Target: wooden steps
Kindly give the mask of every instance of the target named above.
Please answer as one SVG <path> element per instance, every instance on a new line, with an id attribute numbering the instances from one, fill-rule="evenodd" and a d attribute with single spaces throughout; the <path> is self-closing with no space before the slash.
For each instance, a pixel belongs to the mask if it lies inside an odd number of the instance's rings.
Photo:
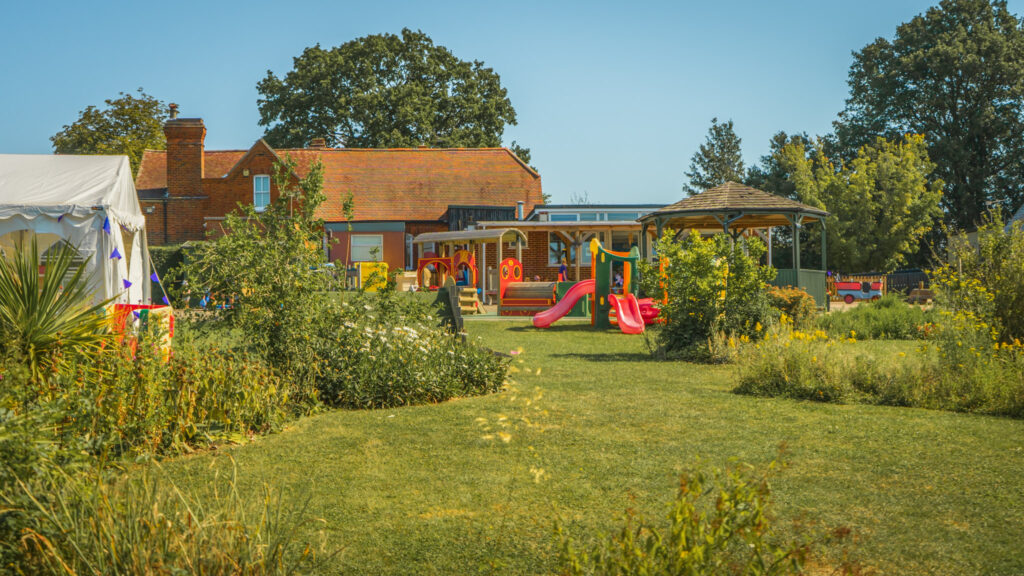
<path id="1" fill-rule="evenodd" d="M 480 302 L 475 288 L 469 287 L 471 288 L 461 288 L 458 295 L 459 301 L 459 306 L 462 314 L 476 314 L 481 312 Z"/>

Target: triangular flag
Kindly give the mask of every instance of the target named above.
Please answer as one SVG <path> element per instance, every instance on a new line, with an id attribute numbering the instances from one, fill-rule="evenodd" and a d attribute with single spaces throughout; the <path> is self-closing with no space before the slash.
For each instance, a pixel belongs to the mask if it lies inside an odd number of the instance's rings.
<path id="1" fill-rule="evenodd" d="M 110 256 L 111 259 L 121 259 L 122 257 L 117 248 L 115 247 L 112 252 Z"/>
<path id="2" fill-rule="evenodd" d="M 162 300 L 165 305 L 169 305 L 169 301 L 167 297 L 165 296 L 161 298 L 163 299 Z"/>
<path id="3" fill-rule="evenodd" d="M 103 225 L 103 229 L 108 235 L 111 231 L 109 220 L 109 218 L 105 218 Z"/>
<path id="4" fill-rule="evenodd" d="M 126 279 L 123 279 L 123 284 L 125 289 L 128 289 L 132 284 L 133 283 Z"/>
<path id="5" fill-rule="evenodd" d="M 132 311 L 132 313 L 135 319 L 139 319 L 141 316 L 139 312 L 137 311 Z"/>
<path id="6" fill-rule="evenodd" d="M 64 216 L 63 214 L 59 216 L 57 220 L 59 224 L 61 222 Z"/>
<path id="7" fill-rule="evenodd" d="M 152 282 L 159 282 L 159 278 L 156 272 L 153 272 L 150 277 Z"/>

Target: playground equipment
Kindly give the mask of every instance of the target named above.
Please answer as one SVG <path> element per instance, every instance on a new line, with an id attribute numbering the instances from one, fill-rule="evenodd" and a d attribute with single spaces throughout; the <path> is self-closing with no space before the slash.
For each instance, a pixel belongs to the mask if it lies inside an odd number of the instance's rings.
<path id="1" fill-rule="evenodd" d="M 387 282 L 388 266 L 387 262 L 355 262 L 357 288 L 362 289 L 368 292 L 374 292 L 385 287 Z"/>
<path id="2" fill-rule="evenodd" d="M 417 282 L 420 286 L 424 286 L 422 272 L 428 266 L 433 266 L 436 274 L 431 280 L 436 281 L 436 286 L 443 286 L 447 276 L 454 276 L 461 271 L 466 271 L 467 275 L 466 281 L 457 281 L 457 285 L 468 286 L 476 286 L 478 273 L 474 255 L 470 251 L 462 249 L 447 257 L 432 255 L 417 259 Z"/>
<path id="3" fill-rule="evenodd" d="M 590 244 L 592 259 L 591 279 L 578 282 L 551 308 L 535 315 L 533 321 L 535 327 L 544 328 L 568 314 L 580 299 L 586 296 L 592 297 L 591 316 L 592 325 L 601 328 L 610 328 L 613 316 L 622 333 L 633 334 L 644 333 L 645 325 L 654 322 L 659 312 L 651 298 L 638 300 L 633 292 L 639 281 L 637 266 L 640 251 L 634 245 L 629 252 L 615 252 L 604 249 L 595 238 Z M 612 263 L 621 263 L 623 268 L 622 294 L 612 294 Z"/>
<path id="4" fill-rule="evenodd" d="M 516 258 L 506 258 L 501 263 L 499 269 L 499 314 L 503 316 L 528 316 L 544 310 L 555 304 L 555 282 L 523 282 L 523 270 L 522 265 Z"/>
<path id="5" fill-rule="evenodd" d="M 851 304 L 856 300 L 874 300 L 879 299 L 882 295 L 882 282 L 878 281 L 872 282 L 859 282 L 851 281 L 843 282 L 835 282 L 837 295 L 847 304 Z"/>

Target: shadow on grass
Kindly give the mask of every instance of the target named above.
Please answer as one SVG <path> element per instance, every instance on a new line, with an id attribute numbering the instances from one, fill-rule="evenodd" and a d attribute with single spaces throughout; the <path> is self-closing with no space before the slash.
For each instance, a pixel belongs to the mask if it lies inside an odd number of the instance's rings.
<path id="1" fill-rule="evenodd" d="M 583 332 L 597 334 L 614 334 L 619 332 L 617 330 L 605 329 L 598 329 L 585 322 L 577 322 L 573 323 L 569 323 L 553 325 L 543 329 L 528 325 L 515 326 L 508 328 L 508 332 L 563 333 L 579 333 Z"/>
<path id="2" fill-rule="evenodd" d="M 576 359 L 591 362 L 656 362 L 657 360 L 649 354 L 640 352 L 601 352 L 599 353 L 575 353 L 551 354 L 551 358 L 559 358 Z"/>

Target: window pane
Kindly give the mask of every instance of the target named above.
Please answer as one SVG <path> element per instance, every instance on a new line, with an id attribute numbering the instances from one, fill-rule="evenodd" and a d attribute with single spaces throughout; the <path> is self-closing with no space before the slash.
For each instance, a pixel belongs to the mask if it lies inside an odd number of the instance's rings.
<path id="1" fill-rule="evenodd" d="M 549 221 L 578 221 L 578 214 L 550 214 Z"/>
<path id="2" fill-rule="evenodd" d="M 575 255 L 575 247 L 569 246 L 558 236 L 552 233 L 548 233 L 549 241 L 549 266 L 559 266 L 562 258 L 566 258 L 568 264 L 573 264 Z"/>
<path id="3" fill-rule="evenodd" d="M 354 262 L 365 261 L 380 261 L 382 258 L 383 248 L 381 235 L 352 235 L 350 242 L 350 260 Z"/>
<path id="4" fill-rule="evenodd" d="M 266 206 L 270 204 L 270 180 L 269 176 L 255 176 L 253 180 L 254 192 L 253 201 L 254 205 L 257 210 L 263 210 Z"/>
<path id="5" fill-rule="evenodd" d="M 579 219 L 583 221 L 598 221 L 598 213 L 594 212 L 585 212 L 579 214 Z"/>
<path id="6" fill-rule="evenodd" d="M 624 213 L 607 213 L 607 220 L 626 221 L 633 221 L 638 217 L 638 213 L 634 212 L 628 212 Z"/>

